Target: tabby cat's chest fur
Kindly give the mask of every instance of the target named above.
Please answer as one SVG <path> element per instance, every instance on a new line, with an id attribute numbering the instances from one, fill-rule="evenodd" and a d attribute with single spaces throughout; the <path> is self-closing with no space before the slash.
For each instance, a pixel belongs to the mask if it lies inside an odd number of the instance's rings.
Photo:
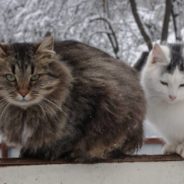
<path id="1" fill-rule="evenodd" d="M 39 107 L 36 106 L 33 108 L 25 110 L 15 107 L 9 107 L 9 113 L 4 114 L 0 124 L 1 130 L 7 142 L 13 144 L 22 146 L 27 147 L 31 146 L 35 149 L 37 149 L 48 144 L 58 139 L 61 135 L 62 134 L 66 133 L 66 128 L 64 133 L 63 130 L 65 126 L 66 119 L 61 112 L 55 110 L 56 112 L 52 114 L 48 114 L 45 112 Z"/>

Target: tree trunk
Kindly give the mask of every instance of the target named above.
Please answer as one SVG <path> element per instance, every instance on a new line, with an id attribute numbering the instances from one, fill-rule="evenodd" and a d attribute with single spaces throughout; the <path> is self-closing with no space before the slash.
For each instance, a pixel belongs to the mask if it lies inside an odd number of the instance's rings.
<path id="1" fill-rule="evenodd" d="M 172 6 L 172 0 L 165 0 L 165 13 L 163 23 L 161 37 L 161 42 L 166 41 L 167 41 L 168 35 L 168 33 L 170 18 Z"/>
<path id="2" fill-rule="evenodd" d="M 179 19 L 180 17 L 179 16 L 180 12 L 179 14 L 179 9 L 181 8 L 183 4 L 179 3 L 178 0 L 172 0 L 172 8 L 171 13 L 173 24 L 175 36 L 175 38 L 177 41 L 181 41 L 182 39 L 181 34 L 180 30 L 181 32 L 181 25 Z"/>
<path id="3" fill-rule="evenodd" d="M 143 38 L 146 43 L 149 50 L 153 49 L 152 48 L 152 43 L 151 39 L 147 33 L 143 25 L 143 24 L 140 19 L 137 9 L 137 5 L 135 1 L 136 0 L 130 0 L 131 9 L 135 20 L 142 36 L 143 36 Z"/>

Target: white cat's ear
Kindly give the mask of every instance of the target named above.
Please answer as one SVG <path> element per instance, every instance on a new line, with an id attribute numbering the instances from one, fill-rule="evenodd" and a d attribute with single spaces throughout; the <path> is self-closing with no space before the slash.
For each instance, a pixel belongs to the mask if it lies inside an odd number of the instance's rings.
<path id="1" fill-rule="evenodd" d="M 167 59 L 164 52 L 159 44 L 154 44 L 152 51 L 152 56 L 151 63 L 154 64 L 156 63 L 165 64 L 167 63 Z"/>
<path id="2" fill-rule="evenodd" d="M 53 54 L 55 53 L 54 50 L 54 40 L 52 36 L 48 36 L 44 38 L 39 44 L 37 50 L 37 52 L 41 52 L 41 53 L 45 52 Z"/>

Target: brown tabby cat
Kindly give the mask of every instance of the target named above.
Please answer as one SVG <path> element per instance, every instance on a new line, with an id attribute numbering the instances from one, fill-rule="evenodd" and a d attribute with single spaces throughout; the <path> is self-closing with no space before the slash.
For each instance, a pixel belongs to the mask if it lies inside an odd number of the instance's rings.
<path id="1" fill-rule="evenodd" d="M 21 146 L 21 157 L 27 157 L 51 159 L 64 158 L 91 159 L 98 158 L 107 158 L 118 151 L 125 154 L 131 153 L 141 146 L 143 134 L 142 123 L 144 118 L 145 108 L 145 103 L 143 93 L 136 74 L 134 70 L 103 52 L 99 50 L 81 43 L 72 41 L 57 42 L 54 44 L 52 37 L 47 37 L 39 44 L 28 43 L 0 44 L 0 129 L 6 141 Z"/>

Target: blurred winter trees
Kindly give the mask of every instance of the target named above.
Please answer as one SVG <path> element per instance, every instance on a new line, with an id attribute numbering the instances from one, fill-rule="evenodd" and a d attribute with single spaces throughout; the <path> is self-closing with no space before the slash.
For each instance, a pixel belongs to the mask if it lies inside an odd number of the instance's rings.
<path id="1" fill-rule="evenodd" d="M 53 34 L 55 38 L 60 40 L 73 39 L 87 43 L 102 49 L 114 56 L 122 59 L 130 63 L 130 64 L 134 62 L 142 51 L 148 49 L 138 27 L 133 15 L 130 0 L 51 0 L 0 0 L 0 6 L 1 10 L 0 15 L 0 40 L 5 42 L 20 41 L 39 41 L 45 34 L 49 33 Z M 171 3 L 170 15 L 165 17 L 168 21 L 168 28 L 163 31 L 164 16 L 166 12 L 165 10 L 168 0 L 134 0 L 137 9 L 137 13 L 141 21 L 144 30 L 152 42 L 159 42 L 163 33 L 169 41 L 182 40 L 182 36 L 184 29 L 184 20 L 183 22 L 184 15 L 183 11 L 184 5 L 184 1 L 180 0 L 169 0 Z M 168 36 L 166 35 L 168 30 Z"/>

